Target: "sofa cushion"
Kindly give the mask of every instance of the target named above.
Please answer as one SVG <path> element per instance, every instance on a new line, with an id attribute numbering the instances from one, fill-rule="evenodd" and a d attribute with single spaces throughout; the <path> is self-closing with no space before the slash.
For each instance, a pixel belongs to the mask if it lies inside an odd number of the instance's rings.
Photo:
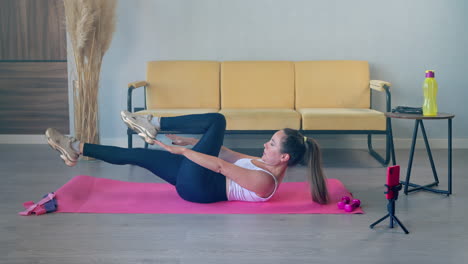
<path id="1" fill-rule="evenodd" d="M 213 108 L 185 108 L 181 109 L 157 109 L 145 110 L 136 112 L 136 114 L 146 115 L 147 114 L 152 114 L 153 116 L 164 117 L 170 117 L 183 115 L 194 114 L 212 113 L 216 113 L 220 110 L 219 109 Z"/>
<path id="2" fill-rule="evenodd" d="M 386 129 L 386 116 L 381 112 L 370 109 L 348 108 L 305 108 L 297 110 L 302 116 L 302 129 L 305 130 L 375 130 L 382 131 Z"/>
<path id="3" fill-rule="evenodd" d="M 303 108 L 370 108 L 369 67 L 367 61 L 303 61 L 295 63 L 296 107 L 296 109 Z"/>
<path id="4" fill-rule="evenodd" d="M 287 61 L 226 61 L 221 63 L 221 108 L 226 109 L 241 109 L 264 108 L 275 108 L 294 109 L 294 66 L 293 62 Z"/>
<path id="5" fill-rule="evenodd" d="M 219 109 L 219 76 L 220 66 L 219 62 L 211 61 L 151 61 L 147 63 L 147 73 L 146 80 L 149 84 L 147 87 L 147 109 L 182 108 L 214 108 Z"/>
<path id="6" fill-rule="evenodd" d="M 300 114 L 294 110 L 288 109 L 223 109 L 219 112 L 226 117 L 227 125 L 227 130 L 279 130 L 287 127 L 295 129 L 300 129 Z"/>

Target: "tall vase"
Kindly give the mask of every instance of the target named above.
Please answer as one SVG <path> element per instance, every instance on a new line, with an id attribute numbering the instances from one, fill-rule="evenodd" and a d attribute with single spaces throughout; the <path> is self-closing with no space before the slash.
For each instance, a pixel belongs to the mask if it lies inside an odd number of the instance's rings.
<path id="1" fill-rule="evenodd" d="M 70 39 L 70 47 L 69 51 L 72 52 L 75 70 L 74 70 L 76 81 L 73 81 L 73 93 L 75 125 L 75 137 L 83 142 L 90 143 L 99 144 L 98 113 L 98 92 L 100 75 L 103 57 L 110 45 L 115 28 L 115 16 L 117 0 L 63 0 L 65 9 L 67 32 Z"/>

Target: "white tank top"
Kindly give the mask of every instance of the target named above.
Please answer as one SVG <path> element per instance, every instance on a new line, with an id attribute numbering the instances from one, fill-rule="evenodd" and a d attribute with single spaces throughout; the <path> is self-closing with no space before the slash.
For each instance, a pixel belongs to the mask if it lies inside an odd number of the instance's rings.
<path id="1" fill-rule="evenodd" d="M 242 201 L 261 202 L 268 201 L 275 193 L 277 189 L 278 185 L 277 179 L 275 178 L 273 174 L 268 171 L 258 167 L 252 163 L 252 159 L 244 158 L 236 161 L 234 164 L 240 167 L 251 170 L 258 170 L 266 172 L 272 176 L 275 182 L 275 186 L 274 190 L 270 196 L 266 198 L 260 197 L 254 192 L 246 189 L 238 184 L 231 179 L 229 186 L 228 201 Z"/>

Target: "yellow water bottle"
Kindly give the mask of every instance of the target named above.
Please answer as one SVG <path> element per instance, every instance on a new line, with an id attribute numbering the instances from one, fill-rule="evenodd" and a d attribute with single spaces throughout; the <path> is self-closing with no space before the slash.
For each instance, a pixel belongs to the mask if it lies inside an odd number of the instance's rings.
<path id="1" fill-rule="evenodd" d="M 427 70 L 425 73 L 426 78 L 425 79 L 423 87 L 424 97 L 424 101 L 422 109 L 423 111 L 423 115 L 426 116 L 436 116 L 438 112 L 437 103 L 436 96 L 437 98 L 438 86 L 437 82 L 435 79 L 435 72 L 432 70 Z"/>

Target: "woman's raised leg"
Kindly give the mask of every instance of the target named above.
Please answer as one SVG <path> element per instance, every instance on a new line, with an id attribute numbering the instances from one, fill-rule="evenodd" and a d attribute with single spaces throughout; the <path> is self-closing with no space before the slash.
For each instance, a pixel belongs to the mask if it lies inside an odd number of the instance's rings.
<path id="1" fill-rule="evenodd" d="M 226 122 L 225 118 L 222 114 L 216 113 L 208 113 L 204 114 L 199 114 L 171 117 L 161 117 L 160 122 L 161 130 L 176 130 L 183 133 L 194 134 L 204 134 L 199 141 L 192 149 L 198 152 L 213 156 L 218 156 L 222 145 L 223 145 Z"/>
<path id="2" fill-rule="evenodd" d="M 132 148 L 132 149 L 92 144 L 85 143 L 83 147 L 83 155 L 86 156 L 95 158 L 109 163 L 119 165 L 136 165 L 147 169 L 160 178 L 173 185 L 177 185 L 177 175 L 179 171 L 183 157 L 179 155 L 172 154 L 166 151 L 140 148 Z"/>
<path id="3" fill-rule="evenodd" d="M 54 129 L 50 128 L 46 132 L 46 137 L 50 146 L 59 152 L 61 157 L 68 166 L 75 166 L 81 154 L 101 160 L 113 164 L 123 165 L 126 164 L 136 165 L 147 169 L 156 175 L 169 183 L 176 185 L 177 181 L 177 176 L 183 157 L 178 155 L 175 155 L 165 151 L 139 148 L 132 149 L 84 143 L 80 154 L 79 143 L 75 138 L 66 136 Z"/>
<path id="4" fill-rule="evenodd" d="M 143 137 L 146 142 L 151 144 L 157 134 L 158 130 L 169 131 L 176 131 L 180 133 L 195 134 L 204 134 L 202 138 L 199 142 L 193 149 L 200 152 L 214 156 L 218 156 L 221 147 L 223 143 L 226 124 L 226 120 L 222 114 L 216 113 L 195 114 L 172 117 L 153 117 L 150 115 L 139 115 L 126 111 L 122 111 L 121 114 L 122 119 L 127 126 Z M 153 124 L 154 118 L 158 118 L 158 128 Z"/>
<path id="5" fill-rule="evenodd" d="M 226 179 L 224 175 L 210 170 L 199 165 L 187 159 L 183 159 L 177 177 L 177 181 L 176 188 L 179 194 L 183 199 L 194 202 L 203 203 L 209 203 L 227 200 L 226 189 Z M 170 130 L 179 130 L 186 133 L 203 133 L 202 137 L 192 149 L 198 152 L 213 156 L 218 156 L 223 143 L 226 124 L 225 116 L 217 113 L 212 113 L 208 114 L 193 115 L 170 118 L 160 118 L 161 129 Z"/>
<path id="6" fill-rule="evenodd" d="M 180 133 L 193 134 L 204 134 L 198 142 L 192 149 L 201 153 L 217 157 L 223 144 L 226 122 L 225 117 L 218 113 L 207 113 L 205 114 L 199 114 L 170 117 L 160 117 L 157 123 L 159 129 L 166 131 L 176 131 Z M 227 200 L 226 189 L 226 179 L 224 175 L 212 171 L 184 158 L 181 163 L 180 168 L 177 175 L 176 186 L 178 193 L 183 199 L 194 202 L 203 203 L 209 203 Z M 146 142 L 151 142 L 154 134 L 153 131 L 155 128 L 154 120 L 147 116 L 143 117 L 124 111 L 121 114 L 124 122 L 131 128 L 144 138 Z"/>

